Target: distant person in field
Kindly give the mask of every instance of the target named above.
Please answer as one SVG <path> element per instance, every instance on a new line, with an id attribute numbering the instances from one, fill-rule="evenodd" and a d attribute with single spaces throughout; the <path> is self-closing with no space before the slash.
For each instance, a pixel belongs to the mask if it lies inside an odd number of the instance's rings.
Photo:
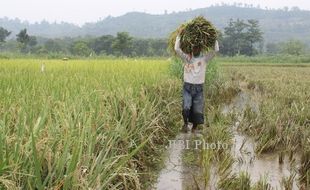
<path id="1" fill-rule="evenodd" d="M 192 133 L 196 130 L 198 125 L 204 124 L 204 93 L 203 93 L 205 78 L 206 68 L 208 63 L 216 54 L 219 50 L 219 46 L 217 40 L 215 43 L 215 49 L 208 52 L 202 52 L 200 48 L 196 46 L 193 47 L 193 51 L 191 54 L 187 54 L 182 51 L 180 47 L 180 36 L 177 36 L 175 44 L 175 49 L 176 53 L 180 56 L 184 63 L 184 69 L 183 100 L 183 107 L 182 113 L 184 121 L 184 125 L 182 129 L 183 132 L 188 132 L 189 128 L 187 124 L 192 123 Z"/>

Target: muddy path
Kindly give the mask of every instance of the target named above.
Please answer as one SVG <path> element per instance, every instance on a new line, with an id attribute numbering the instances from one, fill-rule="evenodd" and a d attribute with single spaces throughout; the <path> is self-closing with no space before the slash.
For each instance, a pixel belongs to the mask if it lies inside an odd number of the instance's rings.
<path id="1" fill-rule="evenodd" d="M 182 184 L 184 178 L 185 178 L 183 170 L 184 172 L 184 167 L 182 163 L 182 155 L 183 149 L 180 143 L 175 143 L 176 146 L 172 146 L 168 147 L 166 152 L 167 156 L 165 161 L 165 165 L 163 170 L 160 172 L 159 177 L 156 184 L 155 183 L 154 189 L 163 190 L 165 189 L 178 190 L 182 189 L 183 185 Z M 180 134 L 173 140 L 177 141 L 186 139 L 186 134 Z"/>
<path id="2" fill-rule="evenodd" d="M 236 119 L 231 127 L 232 138 L 231 155 L 233 156 L 234 162 L 231 172 L 237 175 L 241 172 L 246 172 L 250 175 L 251 181 L 253 184 L 259 181 L 263 178 L 269 185 L 269 189 L 284 189 L 282 183 L 284 179 L 291 180 L 293 190 L 298 190 L 297 178 L 298 178 L 296 170 L 299 156 L 295 154 L 294 162 L 287 157 L 289 156 L 276 153 L 270 153 L 257 155 L 255 152 L 255 148 L 256 144 L 254 139 L 245 135 L 238 131 L 238 127 L 243 120 L 245 110 L 249 109 L 254 112 L 259 116 L 259 108 L 262 100 L 260 91 L 256 85 L 250 89 L 248 87 L 248 83 L 244 81 L 237 81 L 240 92 L 228 103 L 221 105 L 221 115 L 226 116 L 234 114 Z M 210 178 L 208 184 L 204 187 L 202 168 L 196 167 L 189 167 L 182 162 L 184 151 L 184 144 L 180 143 L 176 143 L 176 145 L 167 148 L 166 154 L 167 154 L 164 168 L 160 173 L 157 182 L 154 186 L 154 189 L 163 190 L 176 190 L 201 189 L 216 190 L 219 177 L 216 168 L 218 167 L 214 164 L 210 164 Z M 179 134 L 174 141 L 184 141 L 193 139 L 193 134 Z"/>
<path id="3" fill-rule="evenodd" d="M 180 133 L 175 139 L 171 140 L 167 146 L 165 163 L 164 167 L 160 173 L 156 183 L 153 188 L 159 190 L 185 190 L 194 189 L 197 185 L 201 179 L 199 179 L 201 176 L 201 168 L 192 165 L 190 166 L 184 163 L 183 159 L 185 151 L 190 149 L 195 148 L 193 144 L 189 145 L 198 134 L 184 133 Z"/>

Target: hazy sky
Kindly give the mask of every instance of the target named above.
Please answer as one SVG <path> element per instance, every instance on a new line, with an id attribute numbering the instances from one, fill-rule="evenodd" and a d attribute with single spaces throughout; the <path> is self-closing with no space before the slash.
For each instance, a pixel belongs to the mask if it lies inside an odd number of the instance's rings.
<path id="1" fill-rule="evenodd" d="M 22 20 L 27 20 L 31 22 L 40 21 L 44 19 L 48 21 L 63 21 L 75 23 L 80 25 L 86 22 L 93 22 L 104 18 L 109 15 L 113 16 L 117 16 L 127 13 L 125 12 L 137 11 L 155 14 L 162 14 L 166 9 L 169 13 L 173 11 L 183 11 L 189 9 L 203 8 L 211 5 L 225 3 L 231 3 L 234 1 L 228 0 L 222 0 L 218 1 L 214 0 L 108 0 L 33 0 L 0 0 L 0 17 L 19 18 Z M 297 6 L 302 9 L 310 10 L 310 0 L 236 0 L 236 2 L 258 5 L 259 4 L 262 8 L 266 7 L 273 8 L 278 8 Z"/>

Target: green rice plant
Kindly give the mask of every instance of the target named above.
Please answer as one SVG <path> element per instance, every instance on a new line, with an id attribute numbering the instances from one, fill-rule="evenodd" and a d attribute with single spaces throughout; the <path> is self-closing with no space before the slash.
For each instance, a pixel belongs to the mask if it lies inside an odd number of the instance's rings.
<path id="1" fill-rule="evenodd" d="M 168 63 L 162 60 L 90 60 L 71 60 L 66 62 L 54 60 L 9 59 L 0 61 L 0 67 L 0 156 L 0 188 L 17 189 L 145 189 L 147 183 L 153 175 L 152 170 L 160 161 L 157 157 L 161 153 L 167 138 L 175 134 L 180 116 L 175 114 L 179 109 L 179 81 L 171 79 L 168 69 Z M 43 62 L 46 66 L 44 73 L 40 68 Z"/>
<path id="2" fill-rule="evenodd" d="M 227 178 L 220 181 L 219 185 L 219 189 L 226 190 L 234 189 L 237 190 L 251 190 L 251 184 L 250 175 L 246 172 L 240 172 L 238 176 L 233 175 Z"/>
<path id="3" fill-rule="evenodd" d="M 283 177 L 282 181 L 281 182 L 282 188 L 286 190 L 291 190 L 293 189 L 294 181 L 294 180 L 296 176 L 296 174 L 292 173 L 291 175 L 287 177 Z"/>
<path id="4" fill-rule="evenodd" d="M 310 186 L 310 154 L 309 150 L 304 150 L 306 151 L 302 152 L 301 159 L 301 163 L 299 167 L 299 181 L 301 185 L 304 189 L 308 189 Z"/>
<path id="5" fill-rule="evenodd" d="M 180 58 L 174 57 L 173 57 L 170 62 L 171 62 L 170 65 L 169 72 L 170 70 L 171 75 L 179 79 L 183 79 L 184 70 L 183 69 L 183 64 L 184 64 Z"/>
<path id="6" fill-rule="evenodd" d="M 309 54 L 301 55 L 297 56 L 295 55 L 278 54 L 274 55 L 266 55 L 248 56 L 240 55 L 232 57 L 231 56 L 227 57 L 222 56 L 218 58 L 217 58 L 219 62 L 230 65 L 235 64 L 247 66 L 255 65 L 264 66 L 272 65 L 280 67 L 287 66 L 296 67 L 300 67 L 309 66 L 310 61 L 310 57 Z"/>
<path id="7" fill-rule="evenodd" d="M 187 24 L 181 24 L 177 29 L 170 34 L 168 41 L 168 53 L 169 51 L 172 55 L 176 56 L 177 55 L 174 49 L 177 36 L 183 31 L 186 25 Z"/>
<path id="8" fill-rule="evenodd" d="M 272 188 L 271 186 L 268 182 L 268 177 L 267 175 L 265 176 L 261 176 L 259 181 L 255 183 L 251 189 L 252 190 L 272 190 Z"/>
<path id="9" fill-rule="evenodd" d="M 203 169 L 203 175 L 202 173 L 203 177 L 205 186 L 207 187 L 209 184 L 211 176 L 212 175 L 210 169 L 211 171 L 212 165 L 212 160 L 213 154 L 211 150 L 207 149 L 203 149 L 201 153 L 201 158 L 202 156 L 201 163 L 202 161 L 201 165 Z"/>
<path id="10" fill-rule="evenodd" d="M 260 106 L 256 112 L 251 109 L 246 109 L 244 113 L 238 129 L 246 134 L 255 138 L 256 144 L 256 154 L 280 151 L 282 154 L 290 153 L 290 161 L 296 160 L 292 155 L 300 152 L 304 155 L 301 162 L 301 166 L 299 169 L 299 174 L 303 174 L 300 180 L 300 186 L 303 190 L 308 188 L 307 175 L 307 162 L 306 153 L 309 142 L 309 130 L 308 126 L 309 116 L 309 106 L 305 106 L 309 103 L 309 86 L 307 81 L 310 75 L 307 67 L 303 68 L 295 67 L 283 67 L 283 68 L 267 66 L 261 67 L 253 65 L 248 68 L 245 64 L 243 67 L 231 66 L 220 67 L 219 71 L 222 82 L 217 83 L 217 87 L 207 96 L 212 98 L 208 103 L 214 105 L 208 107 L 218 111 L 217 104 L 226 103 L 223 97 L 235 97 L 238 92 L 234 93 L 227 93 L 232 95 L 230 96 L 220 92 L 227 88 L 238 89 L 245 91 L 251 91 L 253 100 L 258 101 Z M 220 166 L 222 171 L 228 171 L 223 173 L 218 185 L 219 189 L 239 189 L 241 185 L 236 185 L 239 179 L 230 172 L 228 159 L 223 159 Z M 256 189 L 271 189 L 270 184 L 266 183 L 267 176 L 265 182 L 261 181 L 251 186 L 244 185 L 245 188 Z M 293 179 L 289 178 L 282 182 L 285 188 L 289 189 Z M 215 115 L 211 116 L 218 118 L 216 121 L 223 120 L 221 115 Z M 245 86 L 240 89 L 240 85 Z M 233 122 L 235 118 L 231 118 Z"/>
<path id="11" fill-rule="evenodd" d="M 211 89 L 212 88 L 211 86 L 215 84 L 218 79 L 219 81 L 218 62 L 215 60 L 211 60 L 208 64 L 207 66 L 205 84 L 206 82 L 206 87 Z"/>
<path id="12" fill-rule="evenodd" d="M 193 48 L 196 48 L 201 51 L 207 51 L 211 49 L 214 49 L 215 42 L 217 38 L 217 32 L 215 28 L 212 24 L 212 23 L 207 20 L 202 16 L 198 16 L 187 23 L 181 25 L 175 30 L 177 31 L 172 32 L 169 38 L 169 41 L 168 45 L 170 52 L 174 52 L 174 48 L 175 42 L 177 35 L 180 35 L 180 47 L 182 51 L 188 54 L 192 53 L 193 52 Z"/>
<path id="13" fill-rule="evenodd" d="M 309 103 L 309 88 L 306 81 L 307 81 L 309 74 L 309 68 L 289 67 L 278 68 L 266 66 L 262 68 L 254 66 L 238 69 L 238 67 L 224 68 L 229 70 L 229 73 L 240 73 L 245 76 L 246 80 L 250 81 L 250 86 L 249 90 L 255 91 L 261 94 L 261 102 L 259 109 L 259 114 L 252 112 L 249 110 L 244 113 L 244 119 L 241 124 L 240 129 L 247 134 L 255 137 L 257 142 L 256 151 L 258 153 L 278 151 L 285 149 L 285 152 L 295 152 L 300 150 L 306 142 L 307 136 L 309 133 L 307 121 L 309 120 L 309 106 L 305 106 Z"/>

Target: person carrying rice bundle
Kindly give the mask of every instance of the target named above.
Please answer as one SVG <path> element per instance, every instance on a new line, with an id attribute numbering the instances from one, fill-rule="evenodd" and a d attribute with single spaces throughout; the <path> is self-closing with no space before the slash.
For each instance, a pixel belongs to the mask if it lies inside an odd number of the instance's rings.
<path id="1" fill-rule="evenodd" d="M 192 132 L 196 130 L 198 125 L 204 124 L 204 86 L 206 69 L 209 61 L 214 57 L 219 50 L 218 42 L 216 39 L 216 31 L 212 24 L 202 17 L 197 17 L 190 22 L 180 27 L 177 31 L 172 34 L 170 41 L 175 41 L 174 46 L 174 51 L 182 60 L 184 64 L 183 67 L 183 99 L 182 112 L 184 123 L 182 130 L 184 132 L 188 132 L 189 128 L 189 123 L 193 123 Z M 177 34 L 176 39 L 174 36 Z"/>

